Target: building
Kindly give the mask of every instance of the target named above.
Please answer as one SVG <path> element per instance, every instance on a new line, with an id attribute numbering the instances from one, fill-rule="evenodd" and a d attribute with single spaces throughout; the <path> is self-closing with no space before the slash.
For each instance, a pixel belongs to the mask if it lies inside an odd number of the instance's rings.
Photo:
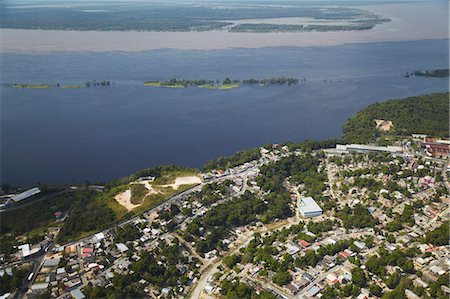
<path id="1" fill-rule="evenodd" d="M 336 147 L 336 152 L 340 153 L 357 152 L 361 153 L 380 152 L 387 152 L 393 154 L 398 154 L 403 152 L 403 151 L 402 147 L 394 146 L 375 146 L 371 145 L 353 144 L 343 145 L 337 144 Z"/>
<path id="2" fill-rule="evenodd" d="M 449 156 L 450 152 L 450 144 L 448 144 L 448 141 L 444 140 L 440 140 L 432 141 L 431 139 L 427 138 L 427 142 L 424 142 L 420 143 L 421 149 L 422 147 L 425 151 L 427 155 L 434 156 L 445 157 Z"/>
<path id="3" fill-rule="evenodd" d="M 79 288 L 72 290 L 70 293 L 72 297 L 72 298 L 77 299 L 82 299 L 86 298 L 84 294 L 83 294 Z"/>
<path id="4" fill-rule="evenodd" d="M 309 218 L 319 216 L 323 213 L 323 211 L 320 207 L 315 201 L 312 197 L 301 198 L 301 202 L 299 205 L 300 212 L 303 217 L 305 218 Z"/>
<path id="5" fill-rule="evenodd" d="M 18 202 L 25 199 L 37 194 L 41 192 L 41 191 L 39 188 L 35 187 L 33 188 L 18 194 L 14 195 L 11 197 L 14 202 Z"/>

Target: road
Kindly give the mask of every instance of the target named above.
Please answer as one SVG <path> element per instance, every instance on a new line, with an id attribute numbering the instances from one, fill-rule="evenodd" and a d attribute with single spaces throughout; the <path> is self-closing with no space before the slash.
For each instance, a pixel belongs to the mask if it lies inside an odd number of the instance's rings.
<path id="1" fill-rule="evenodd" d="M 324 272 L 317 276 L 317 278 L 313 281 L 306 287 L 302 289 L 299 293 L 296 294 L 294 298 L 306 298 L 307 292 L 314 286 L 320 282 L 324 279 L 325 279 L 328 274 L 332 273 L 337 271 L 343 267 L 342 265 L 337 265 L 335 266 L 327 271 L 328 272 Z"/>

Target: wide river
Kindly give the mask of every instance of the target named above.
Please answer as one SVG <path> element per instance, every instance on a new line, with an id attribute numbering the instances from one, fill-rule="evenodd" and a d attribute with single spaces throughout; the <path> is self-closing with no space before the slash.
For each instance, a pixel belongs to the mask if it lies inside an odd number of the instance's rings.
<path id="1" fill-rule="evenodd" d="M 123 177 L 139 169 L 160 164 L 174 164 L 201 167 L 206 160 L 233 153 L 239 149 L 290 140 L 319 139 L 341 136 L 342 125 L 352 114 L 372 103 L 389 99 L 449 90 L 448 79 L 405 78 L 401 74 L 420 69 L 448 68 L 448 40 L 356 44 L 322 47 L 239 49 L 228 49 L 204 51 L 184 50 L 156 50 L 144 52 L 110 52 L 106 53 L 78 52 L 43 54 L 2 54 L 1 82 L 25 83 L 81 83 L 91 79 L 110 80 L 115 83 L 112 87 L 71 89 L 25 89 L 1 88 L 1 182 L 29 185 L 34 183 L 100 181 Z M 197 88 L 175 89 L 143 87 L 144 80 L 162 80 L 174 77 L 190 79 L 200 78 L 213 79 L 228 77 L 238 79 L 275 77 L 278 76 L 306 78 L 306 82 L 290 87 L 271 87 L 245 86 L 230 90 L 210 90 Z"/>

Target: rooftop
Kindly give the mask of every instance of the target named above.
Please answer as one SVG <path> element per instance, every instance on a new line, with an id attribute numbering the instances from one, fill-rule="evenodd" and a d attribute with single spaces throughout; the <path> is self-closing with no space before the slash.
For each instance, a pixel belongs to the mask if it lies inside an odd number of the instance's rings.
<path id="1" fill-rule="evenodd" d="M 310 213 L 322 212 L 323 211 L 320 207 L 315 201 L 312 197 L 306 197 L 301 199 L 301 203 L 299 206 L 300 210 L 305 214 Z"/>

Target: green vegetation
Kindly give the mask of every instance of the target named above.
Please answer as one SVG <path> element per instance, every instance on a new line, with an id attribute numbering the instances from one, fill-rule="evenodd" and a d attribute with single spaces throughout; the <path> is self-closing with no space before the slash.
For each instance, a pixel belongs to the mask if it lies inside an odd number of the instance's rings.
<path id="1" fill-rule="evenodd" d="M 15 268 L 12 270 L 12 274 L 11 276 L 6 273 L 5 272 L 3 276 L 0 276 L 0 294 L 11 293 L 15 292 L 17 290 L 21 289 L 23 286 L 23 282 L 27 277 L 31 269 L 31 265 L 27 264 L 28 265 L 17 267 L 19 268 Z"/>
<path id="2" fill-rule="evenodd" d="M 240 197 L 236 198 L 215 206 L 202 217 L 197 217 L 189 224 L 185 233 L 185 238 L 190 242 L 196 239 L 196 250 L 201 253 L 205 253 L 217 248 L 228 249 L 221 241 L 229 236 L 231 229 L 240 226 L 255 223 L 260 219 L 262 215 L 271 213 L 278 207 L 267 204 L 248 191 Z"/>
<path id="3" fill-rule="evenodd" d="M 125 275 L 120 275 L 116 274 L 112 280 L 113 286 L 106 288 L 94 287 L 88 286 L 82 289 L 87 298 L 146 298 L 145 294 L 139 281 L 143 279 L 156 288 L 184 286 L 188 281 L 187 273 L 181 274 L 176 265 L 189 265 L 188 258 L 180 253 L 183 249 L 176 239 L 170 245 L 163 240 L 159 240 L 159 245 L 151 252 L 143 251 L 140 253 L 139 260 L 132 262 L 130 268 L 132 272 Z M 192 265 L 188 266 L 193 269 Z"/>
<path id="4" fill-rule="evenodd" d="M 429 95 L 413 97 L 397 100 L 390 100 L 385 102 L 373 104 L 355 114 L 344 125 L 344 133 L 343 138 L 346 142 L 363 143 L 373 142 L 384 136 L 407 136 L 413 133 L 420 133 L 427 134 L 438 137 L 449 137 L 449 117 L 449 93 L 438 93 Z M 375 119 L 381 119 L 393 121 L 393 127 L 389 132 L 383 133 L 376 128 Z"/>
<path id="5" fill-rule="evenodd" d="M 377 223 L 376 219 L 374 219 L 365 206 L 361 205 L 362 204 L 358 204 L 352 209 L 346 205 L 343 209 L 336 214 L 343 222 L 344 227 L 347 229 L 353 228 L 357 228 L 374 227 Z"/>
<path id="6" fill-rule="evenodd" d="M 131 2 L 126 5 L 110 5 L 98 2 L 92 5 L 78 5 L 74 7 L 69 6 L 27 7 L 20 9 L 14 9 L 3 5 L 0 10 L 1 28 L 61 30 L 144 31 L 202 31 L 222 29 L 233 31 L 271 32 L 276 31 L 325 31 L 370 29 L 377 24 L 388 21 L 368 11 L 362 9 L 325 4 L 311 6 L 300 3 L 291 2 L 288 6 L 272 5 L 276 1 L 270 1 L 257 5 L 243 5 L 239 3 L 221 3 L 222 9 L 217 9 L 215 3 L 205 3 L 201 6 L 185 3 L 172 3 L 168 6 L 163 3 L 150 3 L 146 4 Z M 278 18 L 293 18 L 301 17 L 333 21 L 347 21 L 345 25 L 327 25 L 313 24 L 308 26 L 275 24 L 235 24 L 232 20 Z M 97 10 L 97 13 L 86 13 L 87 10 Z"/>
<path id="7" fill-rule="evenodd" d="M 240 165 L 250 161 L 259 159 L 261 156 L 259 148 L 252 148 L 250 149 L 242 150 L 235 153 L 234 155 L 226 157 L 220 157 L 214 160 L 208 161 L 204 166 L 205 171 L 216 169 L 222 169 L 222 170 Z"/>
<path id="8" fill-rule="evenodd" d="M 378 24 L 391 21 L 390 19 L 384 18 L 378 18 L 371 20 L 363 20 L 359 23 L 352 23 L 348 25 L 320 25 L 312 24 L 306 25 L 284 24 L 239 24 L 231 28 L 231 32 L 306 32 L 317 31 L 321 32 L 338 31 L 370 30 Z"/>
<path id="9" fill-rule="evenodd" d="M 365 265 L 369 272 L 378 276 L 381 278 L 385 277 L 387 275 L 386 266 L 397 266 L 401 268 L 403 272 L 410 273 L 414 273 L 414 266 L 411 259 L 416 253 L 417 249 L 413 248 L 412 250 L 407 248 L 403 249 L 397 249 L 390 253 L 385 249 L 381 248 L 379 252 L 379 257 L 375 256 L 370 256 Z M 394 280 L 394 276 L 391 280 Z"/>
<path id="10" fill-rule="evenodd" d="M 94 193 L 91 193 L 87 196 L 83 196 L 76 202 L 64 223 L 60 232 L 58 235 L 57 240 L 62 243 L 99 231 L 108 227 L 118 220 L 113 210 L 106 205 L 103 204 Z"/>
<path id="11" fill-rule="evenodd" d="M 244 299 L 274 299 L 278 297 L 267 291 L 262 291 L 257 294 L 255 290 L 246 284 L 239 281 L 230 281 L 225 279 L 221 283 L 220 288 L 221 286 L 221 293 L 224 298 L 231 299 L 237 298 Z"/>
<path id="12" fill-rule="evenodd" d="M 144 82 L 144 86 L 177 88 L 196 87 L 210 89 L 214 89 L 225 90 L 229 89 L 238 88 L 242 84 L 250 85 L 257 84 L 261 86 L 286 85 L 294 85 L 298 84 L 301 80 L 294 78 L 278 77 L 276 78 L 257 79 L 233 80 L 226 78 L 221 81 L 219 79 L 215 80 L 209 80 L 201 79 L 197 80 L 173 79 L 166 81 L 148 81 Z M 302 82 L 306 81 L 306 79 L 302 79 Z"/>
<path id="13" fill-rule="evenodd" d="M 146 86 L 160 87 L 181 88 L 193 86 L 197 86 L 212 85 L 214 84 L 214 80 L 202 80 L 204 79 L 196 80 L 188 80 L 180 79 L 182 80 L 176 79 L 175 78 L 167 81 L 148 81 L 144 82 L 145 87 Z"/>
<path id="14" fill-rule="evenodd" d="M 425 237 L 425 241 L 432 244 L 437 246 L 441 246 L 448 245 L 449 243 L 449 225 L 450 225 L 449 221 L 446 221 L 440 226 L 434 230 L 427 233 Z"/>
<path id="15" fill-rule="evenodd" d="M 82 84 L 68 85 L 62 85 L 59 83 L 45 84 L 41 84 L 19 83 L 2 83 L 1 85 L 5 87 L 12 88 L 19 88 L 38 89 L 57 88 L 70 89 L 77 88 L 100 87 L 104 87 L 109 86 L 112 84 L 111 82 L 106 80 L 100 81 L 92 80 L 94 81 L 88 81 Z"/>
<path id="16" fill-rule="evenodd" d="M 295 78 L 279 77 L 275 78 L 273 78 L 261 79 L 262 80 L 256 79 L 251 79 L 243 80 L 242 83 L 245 84 L 258 84 L 262 86 L 281 85 L 294 85 L 298 84 L 300 80 Z M 302 81 L 306 81 L 306 79 L 302 79 Z"/>
<path id="17" fill-rule="evenodd" d="M 132 184 L 130 187 L 129 183 L 136 180 L 140 177 L 148 176 L 152 176 L 156 177 L 155 184 L 159 185 L 172 183 L 175 178 L 181 176 L 197 174 L 198 170 L 188 168 L 173 166 L 168 166 L 162 166 L 141 170 L 130 176 L 116 181 L 112 181 L 106 185 L 107 190 L 99 194 L 93 194 L 82 198 L 76 202 L 64 223 L 58 237 L 58 242 L 65 242 L 82 237 L 101 230 L 105 229 L 118 222 L 139 214 L 160 204 L 175 193 L 183 191 L 193 186 L 187 185 L 183 185 L 177 191 L 169 187 L 155 187 L 161 192 L 156 194 L 146 195 L 148 191 L 143 184 Z M 129 212 L 114 199 L 115 195 L 128 189 L 131 188 L 132 196 L 131 203 L 142 204 Z"/>
<path id="18" fill-rule="evenodd" d="M 141 235 L 140 231 L 136 228 L 136 226 L 129 224 L 124 225 L 126 226 L 116 228 L 115 233 L 114 240 L 117 242 L 125 243 L 138 239 Z"/>
<path id="19" fill-rule="evenodd" d="M 148 189 L 142 184 L 133 184 L 130 186 L 131 194 L 131 203 L 137 205 L 137 204 L 141 204 L 148 193 Z"/>
<path id="20" fill-rule="evenodd" d="M 429 71 L 431 70 L 418 70 L 411 73 L 407 73 L 403 76 L 407 77 L 416 76 L 434 78 L 438 78 L 449 77 L 449 70 L 448 68 L 446 69 L 440 69 Z"/>
<path id="21" fill-rule="evenodd" d="M 258 185 L 265 191 L 279 191 L 283 190 L 283 182 L 287 177 L 292 183 L 299 184 L 304 184 L 307 192 L 307 196 L 311 196 L 318 197 L 325 189 L 326 173 L 317 171 L 320 161 L 318 158 L 308 153 L 301 155 L 293 155 L 283 158 L 276 162 L 272 162 L 261 167 L 260 174 L 257 178 Z"/>
<path id="22" fill-rule="evenodd" d="M 14 251 L 12 246 L 16 244 L 15 237 L 24 234 L 27 238 L 27 242 L 32 243 L 36 243 L 42 240 L 49 226 L 59 226 L 62 224 L 57 222 L 54 213 L 58 211 L 65 213 L 72 213 L 74 207 L 84 200 L 88 201 L 95 196 L 95 192 L 87 190 L 79 190 L 74 192 L 68 192 L 56 195 L 44 200 L 29 203 L 19 208 L 3 212 L 0 218 L 0 227 L 1 231 L 0 244 L 0 253 L 10 254 Z"/>

